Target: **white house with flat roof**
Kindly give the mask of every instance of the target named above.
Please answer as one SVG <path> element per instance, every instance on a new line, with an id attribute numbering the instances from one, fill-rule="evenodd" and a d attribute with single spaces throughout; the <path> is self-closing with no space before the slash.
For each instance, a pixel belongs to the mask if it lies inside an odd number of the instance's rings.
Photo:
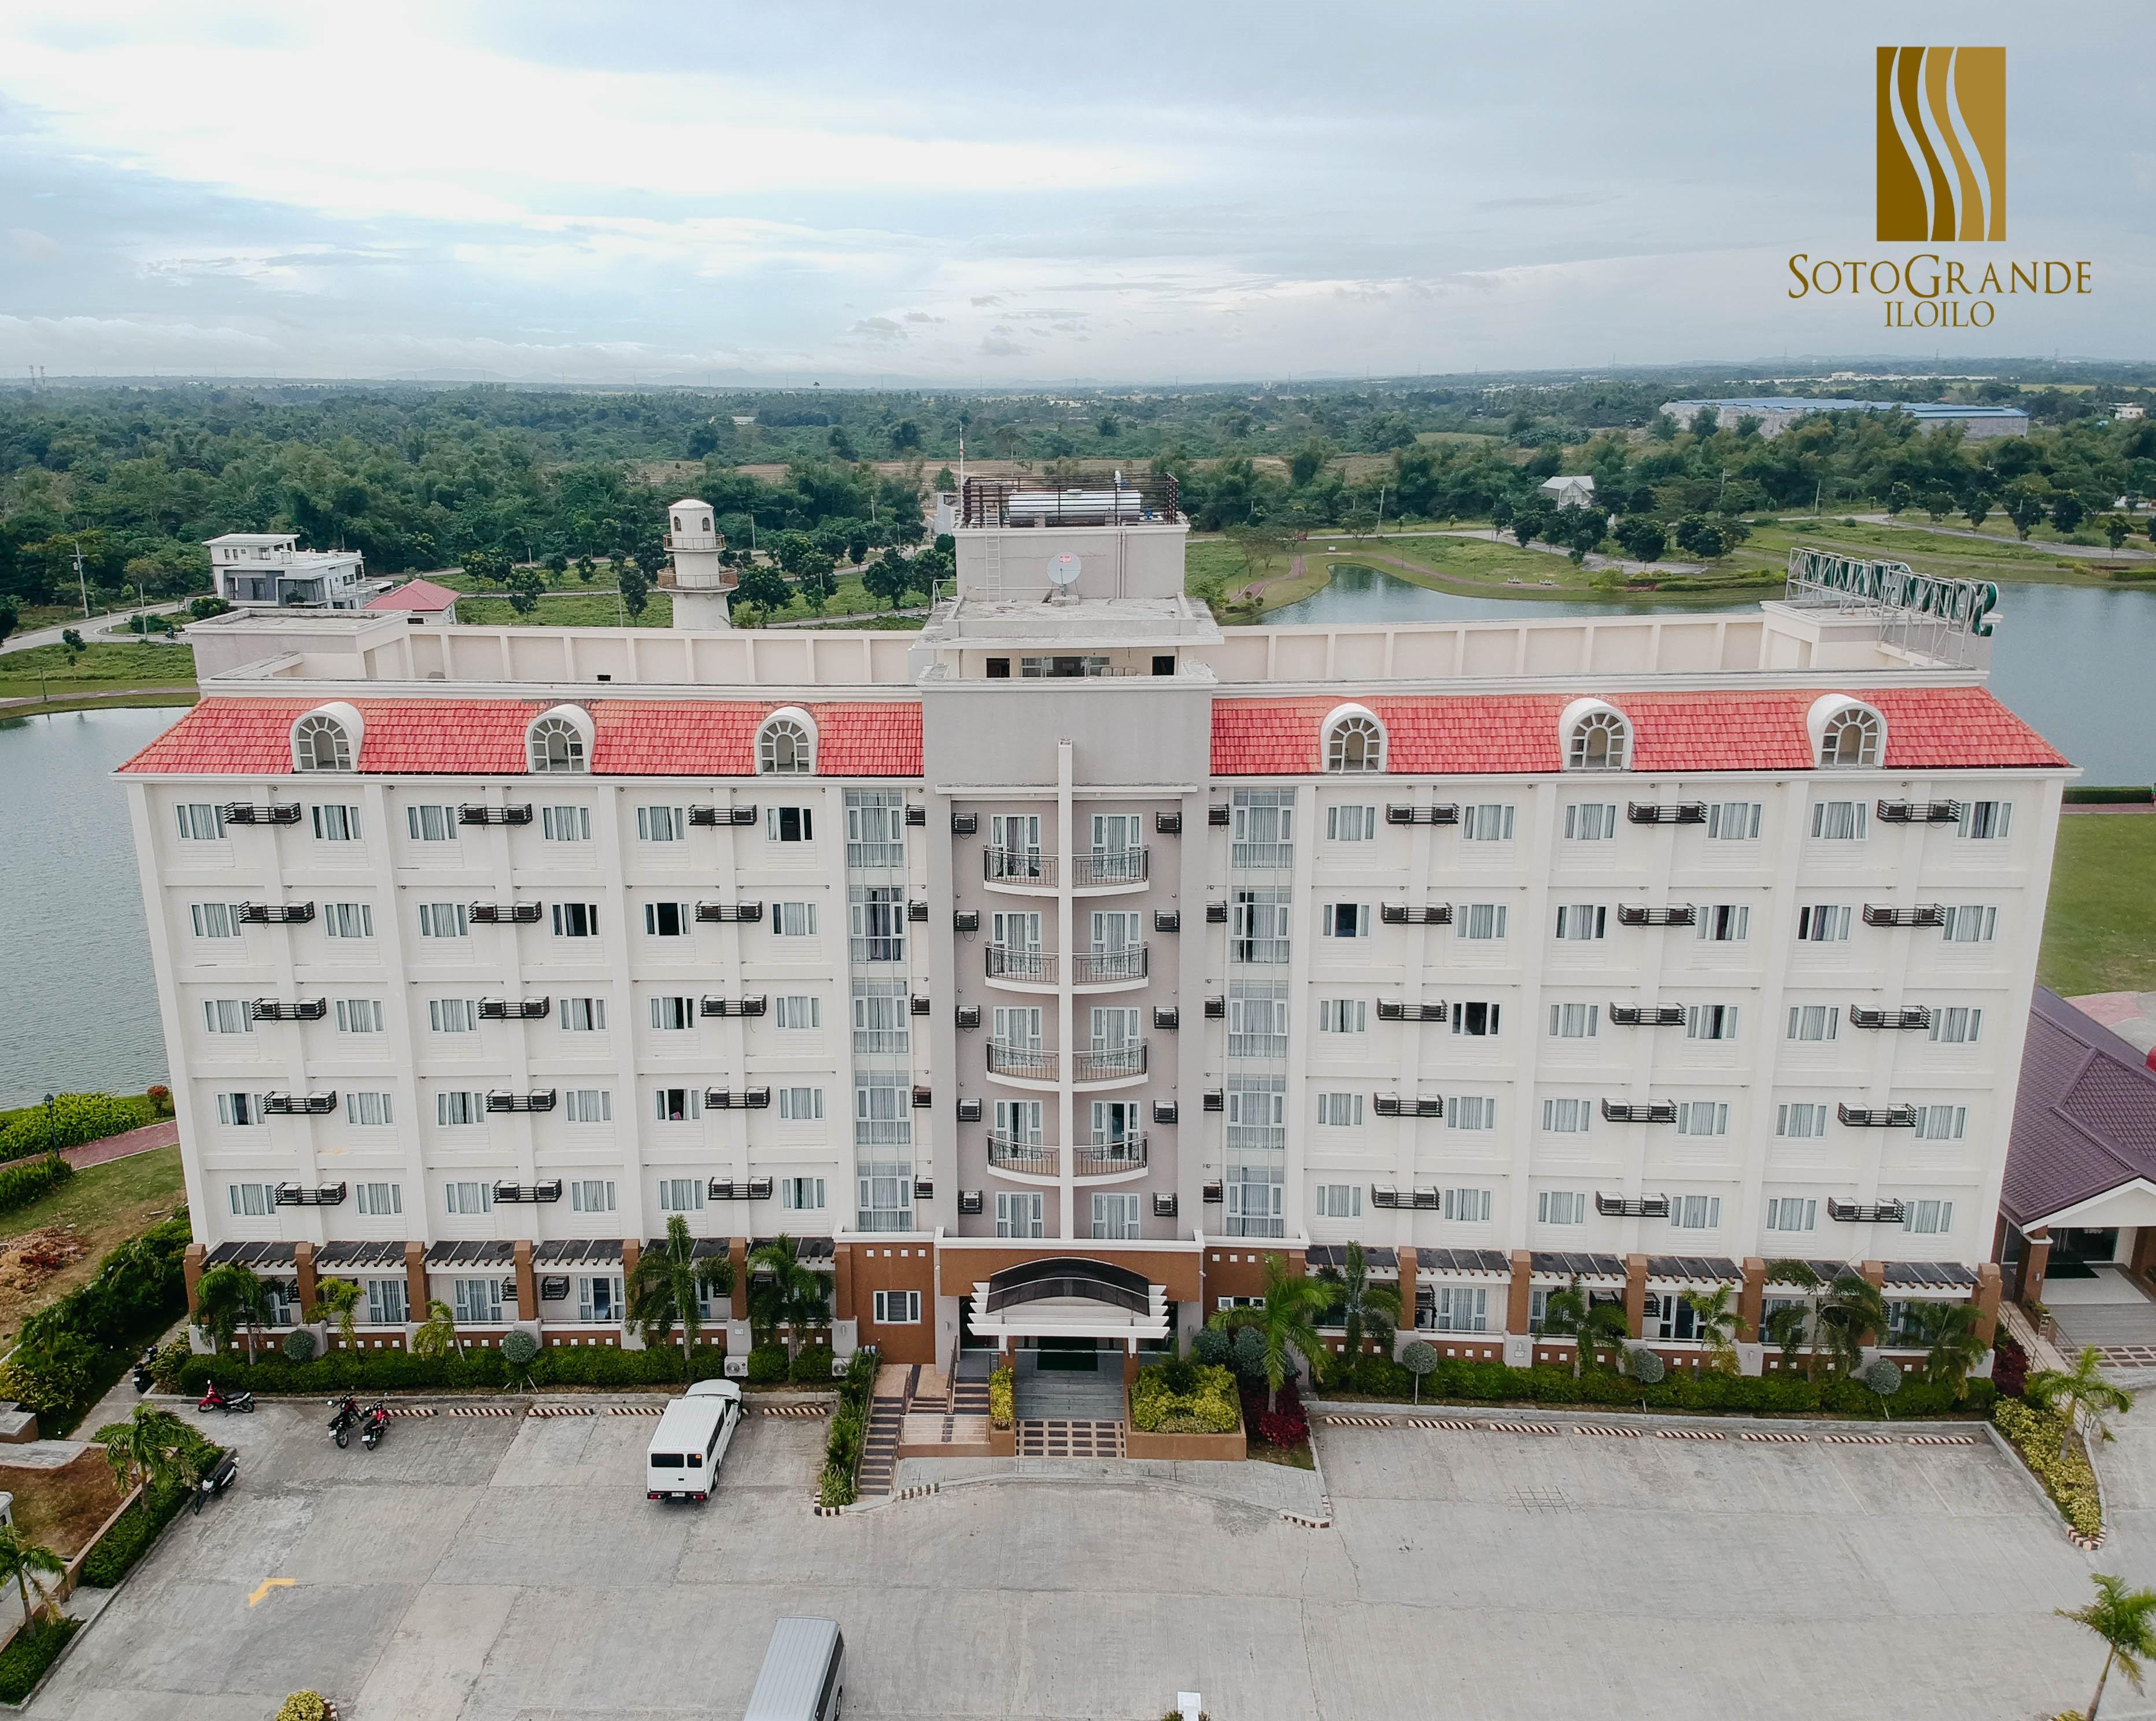
<path id="1" fill-rule="evenodd" d="M 347 609 L 359 608 L 377 588 L 366 584 L 362 556 L 357 552 L 302 550 L 295 533 L 226 533 L 208 542 L 216 594 L 239 608 L 304 606 Z"/>

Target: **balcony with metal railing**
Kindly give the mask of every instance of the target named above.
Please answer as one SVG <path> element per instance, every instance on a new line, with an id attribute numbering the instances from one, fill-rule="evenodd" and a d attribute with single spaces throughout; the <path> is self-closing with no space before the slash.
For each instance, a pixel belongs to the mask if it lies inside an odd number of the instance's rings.
<path id="1" fill-rule="evenodd" d="M 1149 972 L 1149 947 L 1142 944 L 1119 948 L 1081 952 L 1072 956 L 1071 984 L 1079 988 L 1101 988 L 1133 985 L 1145 982 Z"/>
<path id="2" fill-rule="evenodd" d="M 1116 850 L 1096 850 L 1073 856 L 1071 866 L 1071 883 L 1074 890 L 1094 891 L 1135 889 L 1146 886 L 1149 876 L 1149 850 L 1141 846 Z"/>
<path id="3" fill-rule="evenodd" d="M 1028 893 L 1050 893 L 1056 888 L 1056 858 L 1035 848 L 989 845 L 983 850 L 983 876 L 984 883 L 992 887 Z"/>
<path id="4" fill-rule="evenodd" d="M 1060 1158 L 1059 1148 L 991 1133 L 988 1139 L 988 1159 L 992 1169 L 1023 1177 L 1056 1178 L 1060 1175 Z"/>
<path id="5" fill-rule="evenodd" d="M 987 1068 L 990 1075 L 1026 1083 L 1055 1084 L 1058 1079 L 1060 1065 L 1057 1052 L 1035 1045 L 991 1040 L 986 1052 Z"/>
<path id="6" fill-rule="evenodd" d="M 1141 1041 L 1121 1045 L 1097 1046 L 1074 1054 L 1072 1079 L 1075 1086 L 1113 1085 L 1142 1080 L 1147 1072 L 1146 1044 Z"/>
<path id="7" fill-rule="evenodd" d="M 1102 1179 L 1134 1176 L 1145 1172 L 1148 1164 L 1147 1138 L 1140 1136 L 1081 1144 L 1073 1152 L 1073 1173 L 1077 1179 Z"/>
<path id="8" fill-rule="evenodd" d="M 1032 947 L 990 943 L 983 948 L 984 974 L 988 979 L 1026 987 L 1053 988 L 1058 982 L 1057 956 Z"/>

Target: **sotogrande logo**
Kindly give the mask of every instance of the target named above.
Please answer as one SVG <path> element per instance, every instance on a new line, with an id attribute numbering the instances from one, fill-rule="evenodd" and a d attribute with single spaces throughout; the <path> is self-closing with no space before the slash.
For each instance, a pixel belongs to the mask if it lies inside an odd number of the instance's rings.
<path id="1" fill-rule="evenodd" d="M 1877 48 L 1876 238 L 1881 241 L 2002 242 L 2005 236 L 2005 49 L 2002 47 L 1902 47 Z"/>
<path id="2" fill-rule="evenodd" d="M 1952 246 L 2003 242 L 2005 237 L 2005 49 L 2000 47 L 1891 46 L 1876 48 L 1876 239 L 1882 242 Z M 1795 252 L 1788 259 L 1789 300 L 1869 296 L 1877 301 L 1888 329 L 1955 330 L 1992 327 L 2002 300 L 2086 295 L 2092 291 L 2091 260 L 1922 250 L 1875 258 Z"/>

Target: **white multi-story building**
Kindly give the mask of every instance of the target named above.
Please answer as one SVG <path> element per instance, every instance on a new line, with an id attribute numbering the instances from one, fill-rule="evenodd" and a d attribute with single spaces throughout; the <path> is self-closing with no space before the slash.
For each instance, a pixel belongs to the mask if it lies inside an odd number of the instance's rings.
<path id="1" fill-rule="evenodd" d="M 215 593 L 238 608 L 300 606 L 339 609 L 357 609 L 381 587 L 366 581 L 362 557 L 358 552 L 301 550 L 295 533 L 233 533 L 208 540 Z"/>
<path id="2" fill-rule="evenodd" d="M 1858 1265 L 1893 1298 L 1996 1297 L 1992 1237 L 2066 762 L 1984 690 L 1982 605 L 1943 587 L 1919 614 L 1813 580 L 1747 614 L 1222 630 L 1182 595 L 1185 526 L 1172 487 L 1052 492 L 977 478 L 953 507 L 960 589 L 919 634 L 421 628 L 403 615 L 270 616 L 207 631 L 203 701 L 121 771 L 130 794 L 200 1262 L 244 1259 L 306 1300 L 324 1271 L 365 1282 L 364 1343 L 398 1343 L 419 1302 L 439 1297 L 480 1335 L 522 1322 L 552 1343 L 619 1343 L 624 1270 L 676 1214 L 716 1252 L 786 1232 L 833 1273 L 839 1334 L 911 1361 L 1055 1337 L 1135 1349 L 1259 1289 L 1268 1253 L 1314 1265 L 1360 1241 L 1443 1349 L 1527 1360 L 1543 1297 L 1574 1280 L 1626 1306 L 1639 1336 L 1687 1356 L 1692 1292 L 1733 1285 L 1753 1337 L 1774 1260 Z"/>

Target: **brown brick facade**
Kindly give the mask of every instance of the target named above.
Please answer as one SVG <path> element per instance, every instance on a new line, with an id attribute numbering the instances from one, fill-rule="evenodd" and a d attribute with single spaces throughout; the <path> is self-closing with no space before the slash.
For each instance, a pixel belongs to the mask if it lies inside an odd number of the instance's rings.
<path id="1" fill-rule="evenodd" d="M 936 1265 L 933 1246 L 923 1241 L 884 1244 L 841 1244 L 836 1253 L 850 1256 L 850 1282 L 853 1308 L 839 1307 L 841 1318 L 850 1313 L 857 1322 L 859 1343 L 877 1348 L 884 1361 L 930 1364 L 936 1364 Z M 880 1324 L 875 1321 L 875 1292 L 909 1290 L 919 1292 L 921 1318 L 917 1323 Z"/>

